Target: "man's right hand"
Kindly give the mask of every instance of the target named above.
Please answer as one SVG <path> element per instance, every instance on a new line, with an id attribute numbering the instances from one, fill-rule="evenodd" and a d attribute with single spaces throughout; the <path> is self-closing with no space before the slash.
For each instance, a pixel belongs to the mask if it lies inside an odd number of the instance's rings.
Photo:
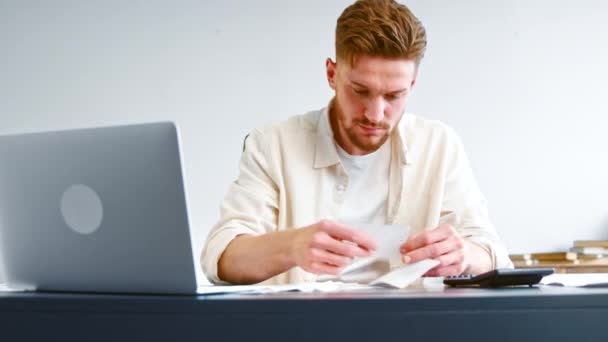
<path id="1" fill-rule="evenodd" d="M 323 220 L 310 226 L 298 229 L 293 238 L 291 249 L 291 255 L 293 262 L 307 272 L 318 274 L 323 274 L 338 275 L 344 267 L 351 263 L 354 257 L 363 257 L 370 256 L 373 251 L 377 248 L 376 243 L 370 235 L 340 223 L 335 222 L 328 220 Z"/>

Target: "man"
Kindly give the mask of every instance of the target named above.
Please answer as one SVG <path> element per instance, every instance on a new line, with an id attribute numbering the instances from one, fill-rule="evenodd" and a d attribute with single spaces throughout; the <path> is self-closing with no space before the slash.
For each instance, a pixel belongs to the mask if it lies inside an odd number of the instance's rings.
<path id="1" fill-rule="evenodd" d="M 250 284 L 265 281 L 276 283 L 315 281 L 319 275 L 336 275 L 356 257 L 368 256 L 378 247 L 370 236 L 343 223 L 350 222 L 401 224 L 410 227 L 411 233 L 400 249 L 403 264 L 431 258 L 440 261 L 426 276 L 444 276 L 465 273 L 481 273 L 499 267 L 513 267 L 489 221 L 484 198 L 478 189 L 462 145 L 455 133 L 443 124 L 404 113 L 408 97 L 416 82 L 419 66 L 426 47 L 426 30 L 408 8 L 391 0 L 360 0 L 345 9 L 337 21 L 336 34 L 336 60 L 326 59 L 326 72 L 329 85 L 336 93 L 327 108 L 291 118 L 287 121 L 255 130 L 246 139 L 238 178 L 231 186 L 221 206 L 221 218 L 209 234 L 201 261 L 206 276 L 214 283 Z"/>

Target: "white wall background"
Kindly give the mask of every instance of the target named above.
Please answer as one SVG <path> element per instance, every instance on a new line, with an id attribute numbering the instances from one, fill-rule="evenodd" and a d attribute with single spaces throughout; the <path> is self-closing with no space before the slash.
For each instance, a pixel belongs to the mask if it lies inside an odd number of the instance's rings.
<path id="1" fill-rule="evenodd" d="M 67 1 L 0 0 L 0 134 L 171 119 L 182 127 L 194 246 L 199 253 L 209 228 L 217 218 L 219 204 L 230 182 L 236 177 L 243 136 L 254 127 L 324 106 L 332 96 L 324 77 L 324 58 L 332 56 L 335 21 L 349 0 L 277 0 Z M 430 44 L 409 110 L 451 124 L 463 138 L 479 182 L 489 200 L 491 213 L 502 237 L 513 252 L 567 249 L 574 239 L 608 238 L 608 204 L 604 197 L 608 189 L 608 106 L 606 99 L 608 72 L 608 3 L 600 0 L 558 1 L 413 0 L 405 2 L 426 25 Z"/>

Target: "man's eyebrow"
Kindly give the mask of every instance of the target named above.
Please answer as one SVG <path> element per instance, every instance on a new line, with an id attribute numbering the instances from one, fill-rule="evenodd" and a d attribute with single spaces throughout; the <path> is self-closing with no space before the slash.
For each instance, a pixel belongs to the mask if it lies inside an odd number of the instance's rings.
<path id="1" fill-rule="evenodd" d="M 396 94 L 406 92 L 408 91 L 408 88 L 404 88 L 400 89 L 388 92 L 387 94 Z M 367 89 L 369 88 L 365 85 L 355 81 L 351 80 L 350 82 L 354 85 L 361 88 Z"/>
<path id="2" fill-rule="evenodd" d="M 358 87 L 367 89 L 369 88 L 365 85 L 355 81 L 351 80 L 350 82 L 354 85 Z"/>
<path id="3" fill-rule="evenodd" d="M 408 90 L 408 88 L 404 88 L 402 89 L 401 89 L 389 92 L 388 94 L 397 94 L 405 92 L 409 91 Z"/>

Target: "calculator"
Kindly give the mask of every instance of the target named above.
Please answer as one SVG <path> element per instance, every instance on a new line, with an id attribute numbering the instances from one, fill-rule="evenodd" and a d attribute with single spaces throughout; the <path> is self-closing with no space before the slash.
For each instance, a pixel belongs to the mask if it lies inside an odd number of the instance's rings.
<path id="1" fill-rule="evenodd" d="M 543 277 L 552 274 L 555 270 L 552 268 L 528 268 L 508 269 L 495 269 L 488 272 L 476 275 L 466 274 L 445 277 L 443 283 L 450 286 L 459 287 L 482 287 L 486 288 L 510 286 L 519 286 L 523 285 L 532 286 L 539 283 Z"/>

